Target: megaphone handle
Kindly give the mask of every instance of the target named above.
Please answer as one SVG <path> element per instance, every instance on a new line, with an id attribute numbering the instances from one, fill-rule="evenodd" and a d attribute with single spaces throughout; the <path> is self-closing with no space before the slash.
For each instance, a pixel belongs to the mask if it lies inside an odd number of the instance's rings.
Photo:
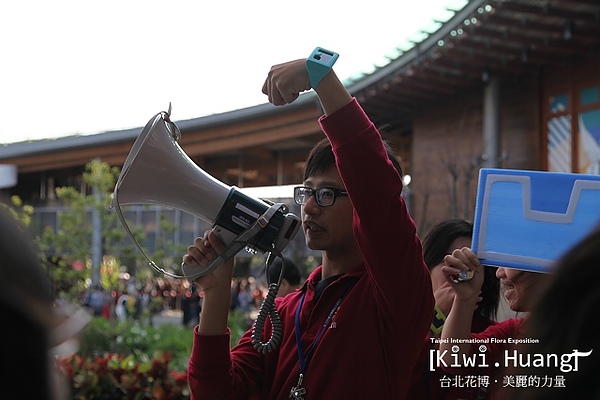
<path id="1" fill-rule="evenodd" d="M 118 199 L 118 191 L 115 191 L 115 199 L 114 206 L 119 220 L 125 229 L 128 235 L 134 244 L 146 259 L 151 267 L 167 276 L 178 279 L 186 279 L 193 281 L 199 277 L 210 272 L 242 250 L 259 231 L 267 226 L 271 218 L 283 205 L 281 204 L 272 204 L 254 223 L 254 224 L 228 245 L 225 250 L 206 267 L 201 271 L 194 273 L 186 273 L 186 268 L 192 268 L 197 269 L 197 267 L 190 267 L 182 263 L 181 267 L 184 275 L 173 274 L 161 268 L 152 260 L 147 256 L 144 250 L 135 238 L 129 227 L 127 222 L 124 217 Z"/>
<path id="2" fill-rule="evenodd" d="M 254 236 L 256 236 L 260 230 L 267 227 L 272 217 L 284 204 L 273 204 L 245 231 L 242 234 L 229 244 L 223 252 L 207 266 L 198 272 L 187 274 L 186 268 L 190 269 L 192 268 L 196 269 L 199 267 L 190 267 L 182 263 L 181 267 L 185 278 L 193 282 L 196 279 L 209 273 L 216 268 L 222 263 L 234 256 L 248 244 Z"/>
<path id="3" fill-rule="evenodd" d="M 170 277 L 178 279 L 184 279 L 189 277 L 185 275 L 180 275 L 171 273 L 158 266 L 153 260 L 148 257 L 144 250 L 135 238 L 132 232 L 129 227 L 127 222 L 124 217 L 117 197 L 115 197 L 114 207 L 118 218 L 125 230 L 131 240 L 147 261 L 150 266 L 158 272 Z M 225 261 L 225 259 L 219 260 L 220 256 L 214 260 L 209 267 L 211 269 L 208 271 L 206 270 L 199 273 L 192 280 L 196 279 L 198 277 L 203 274 L 205 274 L 215 268 L 221 263 Z M 241 244 L 234 254 L 240 250 L 245 246 Z M 115 195 L 118 196 L 118 192 L 115 192 Z M 231 247 L 235 242 L 230 245 Z"/>
<path id="4" fill-rule="evenodd" d="M 227 246 L 225 250 L 209 264 L 203 268 L 198 266 L 194 267 L 189 266 L 184 263 L 181 264 L 183 274 L 182 278 L 185 278 L 193 282 L 198 278 L 209 273 L 215 269 L 219 266 L 224 262 L 237 254 L 241 250 L 246 246 L 246 242 L 235 240 Z M 197 271 L 199 267 L 202 268 L 201 271 Z M 197 272 L 192 271 L 196 270 Z"/>

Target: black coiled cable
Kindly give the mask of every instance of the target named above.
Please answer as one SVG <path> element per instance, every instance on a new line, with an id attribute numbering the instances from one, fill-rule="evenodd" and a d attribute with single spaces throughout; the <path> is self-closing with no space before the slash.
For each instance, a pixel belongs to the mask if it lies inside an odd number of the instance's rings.
<path id="1" fill-rule="evenodd" d="M 284 272 L 285 268 L 285 259 L 280 255 L 282 262 L 282 268 L 277 282 L 269 284 L 268 292 L 260 307 L 258 314 L 251 333 L 252 345 L 259 353 L 265 354 L 267 351 L 270 352 L 277 348 L 282 338 L 282 324 L 279 315 L 275 306 L 275 301 Z M 262 342 L 262 337 L 267 316 L 271 319 L 272 331 L 271 336 L 266 343 Z M 270 253 L 266 262 L 266 274 L 268 277 L 268 269 L 272 262 Z"/>

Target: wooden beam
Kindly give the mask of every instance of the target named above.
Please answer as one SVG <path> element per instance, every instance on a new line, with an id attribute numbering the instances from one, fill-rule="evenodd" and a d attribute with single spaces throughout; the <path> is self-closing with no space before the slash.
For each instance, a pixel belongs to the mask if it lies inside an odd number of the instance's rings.
<path id="1" fill-rule="evenodd" d="M 314 134 L 320 132 L 320 127 L 316 118 L 311 120 L 297 122 L 289 125 L 270 128 L 266 128 L 262 130 L 235 136 L 220 136 L 213 135 L 201 142 L 196 141 L 182 145 L 183 150 L 189 155 L 199 156 L 197 155 L 217 154 L 226 151 L 239 150 L 284 140 L 288 139 L 292 139 Z"/>

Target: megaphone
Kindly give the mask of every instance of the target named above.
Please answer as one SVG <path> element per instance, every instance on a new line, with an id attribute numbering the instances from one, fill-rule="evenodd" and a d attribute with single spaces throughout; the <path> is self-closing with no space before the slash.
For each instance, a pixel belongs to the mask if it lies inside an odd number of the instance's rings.
<path id="1" fill-rule="evenodd" d="M 246 248 L 252 252 L 271 253 L 279 256 L 282 251 L 294 237 L 300 227 L 300 219 L 289 211 L 286 205 L 273 203 L 249 197 L 234 186 L 228 186 L 205 172 L 192 161 L 177 143 L 181 136 L 179 129 L 170 119 L 171 109 L 170 104 L 168 112 L 159 112 L 148 122 L 134 143 L 126 159 L 115 187 L 111 205 L 116 210 L 119 220 L 136 246 L 154 269 L 169 276 L 193 280 L 209 273 L 241 250 Z M 211 224 L 213 229 L 221 238 L 226 246 L 225 251 L 206 266 L 190 267 L 182 264 L 183 276 L 170 273 L 161 268 L 149 258 L 134 237 L 121 211 L 121 205 L 159 205 L 179 210 L 195 216 Z"/>

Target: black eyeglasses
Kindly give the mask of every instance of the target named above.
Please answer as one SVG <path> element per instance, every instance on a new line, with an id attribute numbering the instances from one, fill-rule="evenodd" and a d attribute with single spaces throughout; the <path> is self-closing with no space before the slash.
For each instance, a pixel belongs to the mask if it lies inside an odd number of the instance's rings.
<path id="1" fill-rule="evenodd" d="M 326 187 L 322 187 L 315 189 L 307 187 L 300 186 L 294 188 L 294 200 L 296 204 L 305 205 L 309 198 L 314 195 L 316 201 L 319 206 L 326 207 L 333 205 L 338 196 L 347 196 L 347 191 L 342 189 Z"/>

